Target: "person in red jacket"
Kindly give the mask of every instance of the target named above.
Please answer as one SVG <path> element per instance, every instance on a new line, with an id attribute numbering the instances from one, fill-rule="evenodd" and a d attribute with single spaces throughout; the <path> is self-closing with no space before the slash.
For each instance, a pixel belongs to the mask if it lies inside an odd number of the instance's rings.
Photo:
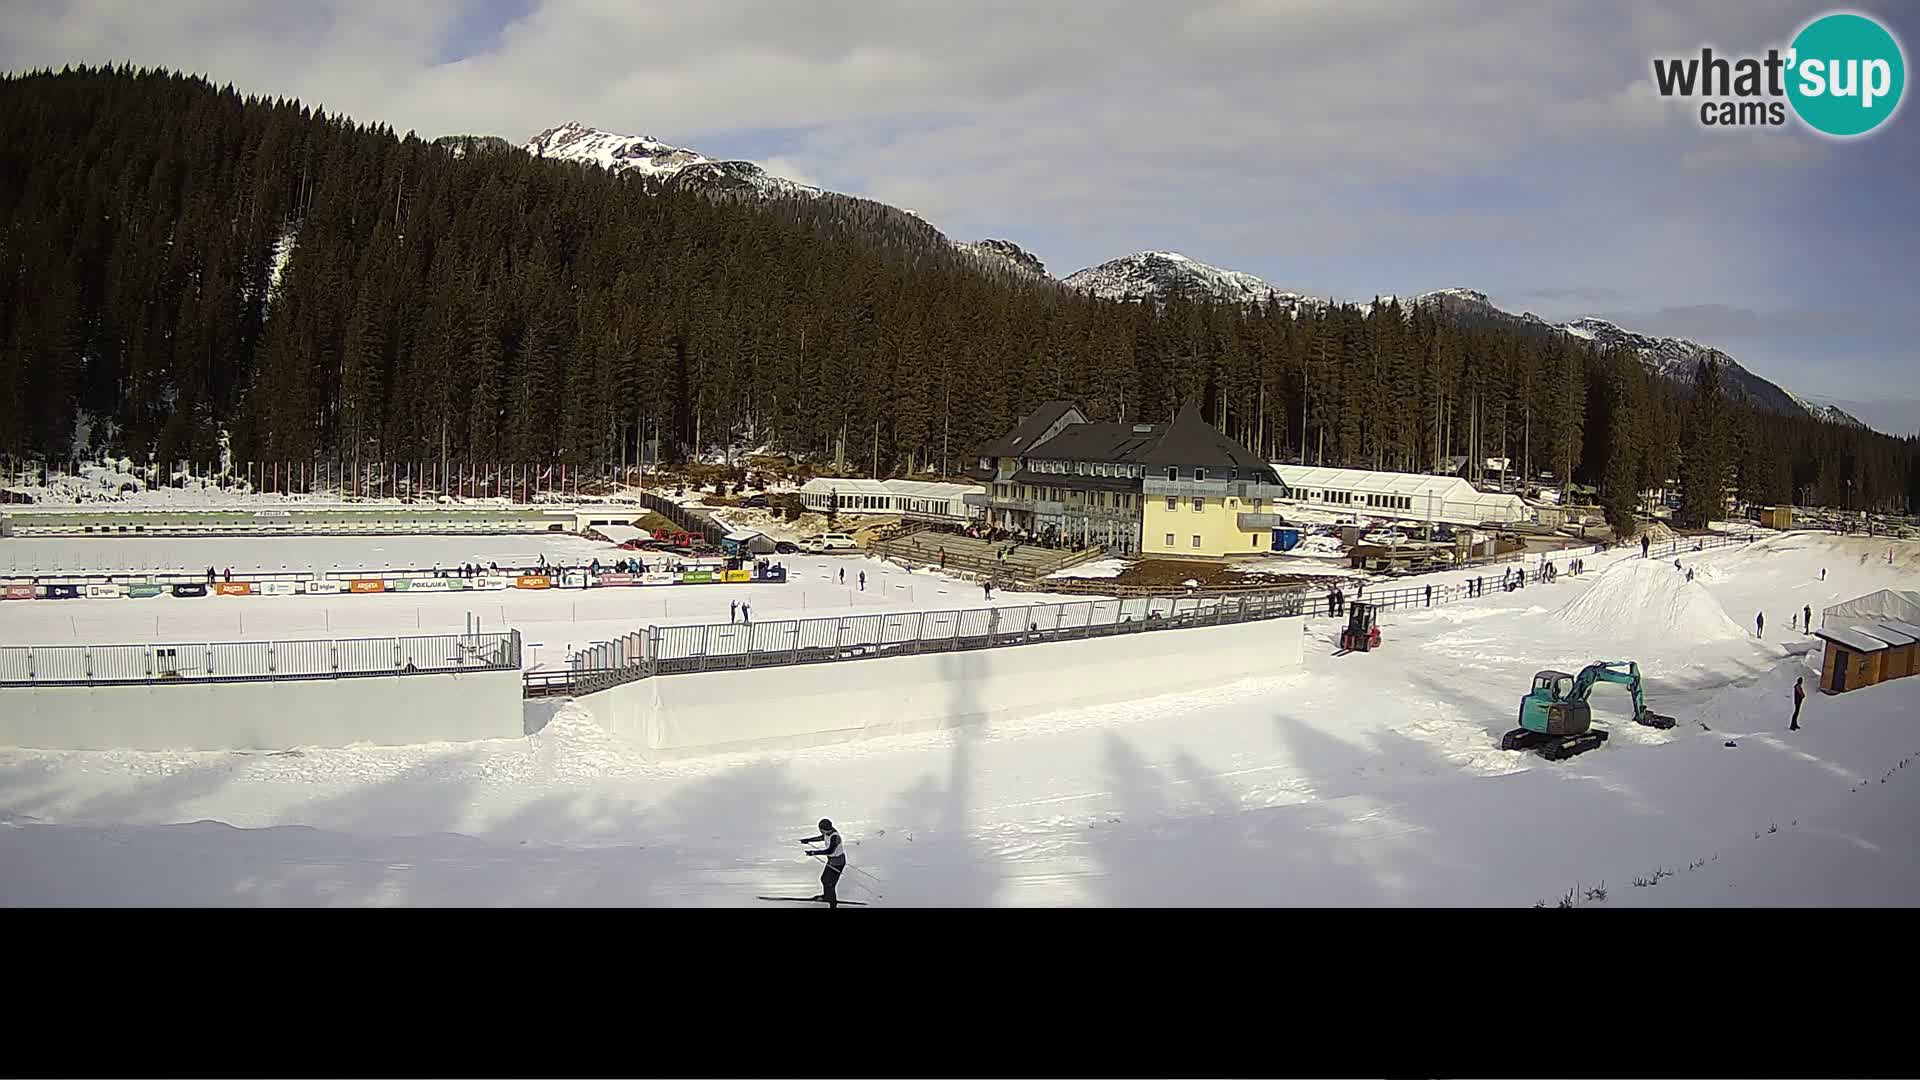
<path id="1" fill-rule="evenodd" d="M 1798 719 L 1805 696 L 1803 684 L 1803 677 L 1797 678 L 1793 690 L 1793 697 L 1794 705 L 1790 729 L 1794 731 L 1799 730 Z"/>

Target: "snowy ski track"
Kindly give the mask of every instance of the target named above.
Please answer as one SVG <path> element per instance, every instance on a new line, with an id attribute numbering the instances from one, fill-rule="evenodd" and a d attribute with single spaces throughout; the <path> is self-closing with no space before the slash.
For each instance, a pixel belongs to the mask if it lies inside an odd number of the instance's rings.
<path id="1" fill-rule="evenodd" d="M 1818 640 L 1788 629 L 1788 612 L 1920 581 L 1920 550 L 1888 541 L 1800 533 L 1688 557 L 1692 585 L 1668 561 L 1589 556 L 1587 574 L 1501 593 L 1495 569 L 1485 597 L 1446 607 L 1383 613 L 1380 651 L 1332 657 L 1333 621 L 1310 621 L 1306 665 L 1187 694 L 798 751 L 648 763 L 571 706 L 529 703 L 531 735 L 521 739 L 397 748 L 312 749 L 278 754 L 0 751 L 0 902 L 11 904 L 347 904 L 761 906 L 755 896 L 813 895 L 818 871 L 795 842 L 824 814 L 844 832 L 852 865 L 841 894 L 882 905 L 1527 905 L 1604 884 L 1607 898 L 1585 904 L 1910 904 L 1920 891 L 1910 835 L 1920 778 L 1920 679 L 1830 696 L 1810 691 L 1799 733 L 1785 731 L 1794 676 L 1817 682 Z M 569 594 L 36 602 L 0 604 L 0 641 L 142 640 L 218 631 L 243 616 L 245 637 L 319 635 L 323 610 L 336 634 L 460 627 L 468 609 L 522 628 L 553 663 L 560 648 L 654 622 L 719 621 L 744 590 L 716 586 Z M 1591 703 L 1612 738 L 1603 748 L 1558 765 L 1497 748 L 1536 669 L 1576 670 L 1594 659 L 1636 660 L 1646 674 L 1648 705 L 1680 720 L 1671 732 L 1632 726 L 1624 690 L 1601 686 Z M 860 559 L 791 558 L 795 583 L 750 589 L 756 619 L 982 605 L 977 586 Z M 224 560 L 196 541 L 166 540 L 188 565 L 312 559 L 405 543 L 407 560 L 443 550 L 427 538 L 237 542 Z M 550 560 L 609 550 L 575 540 L 444 537 L 443 563 L 546 551 Z M 868 593 L 837 585 L 838 567 L 868 573 Z M 104 547 L 65 544 L 67 563 Z M 1766 638 L 1752 637 L 1753 614 L 1766 610 Z M 1179 634 L 1170 633 L 1166 663 L 1179 663 Z M 1413 580 L 1440 583 L 1474 575 L 1458 571 Z M 1007 607 L 1053 598 L 996 596 Z M 1 545 L 0 565 L 31 543 Z"/>

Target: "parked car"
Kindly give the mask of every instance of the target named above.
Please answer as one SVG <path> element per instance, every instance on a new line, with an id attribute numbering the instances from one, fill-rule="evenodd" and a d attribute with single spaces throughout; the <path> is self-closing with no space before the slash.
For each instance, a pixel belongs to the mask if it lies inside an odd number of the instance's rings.
<path id="1" fill-rule="evenodd" d="M 810 553 L 817 554 L 852 551 L 858 551 L 858 545 L 849 534 L 835 532 L 829 532 L 806 538 L 802 543 L 802 549 Z"/>
<path id="2" fill-rule="evenodd" d="M 796 554 L 801 552 L 801 547 L 796 543 L 789 541 L 775 541 L 775 553 L 786 555 Z"/>
<path id="3" fill-rule="evenodd" d="M 755 494 L 745 498 L 741 504 L 744 508 L 757 508 L 764 509 L 769 507 L 769 500 L 767 495 L 763 494 Z"/>
<path id="4" fill-rule="evenodd" d="M 1404 542 L 1405 538 L 1399 531 L 1388 529 L 1378 529 L 1365 534 L 1360 538 L 1363 544 L 1382 546 L 1395 546 Z"/>

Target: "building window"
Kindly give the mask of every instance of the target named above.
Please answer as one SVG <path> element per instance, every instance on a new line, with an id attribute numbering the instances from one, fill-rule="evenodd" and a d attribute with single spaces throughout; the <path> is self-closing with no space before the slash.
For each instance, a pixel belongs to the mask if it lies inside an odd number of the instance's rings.
<path id="1" fill-rule="evenodd" d="M 1194 470 L 1194 477 L 1195 481 L 1205 481 L 1207 477 L 1205 468 L 1196 467 Z"/>
<path id="2" fill-rule="evenodd" d="M 1178 500 L 1176 496 L 1166 496 L 1166 510 L 1170 512 L 1177 511 L 1178 505 Z"/>
<path id="3" fill-rule="evenodd" d="M 1167 481 L 1178 481 L 1178 468 L 1170 465 L 1167 469 Z"/>
<path id="4" fill-rule="evenodd" d="M 1201 536 L 1198 534 L 1192 534 L 1191 539 L 1191 547 L 1197 549 L 1201 547 Z"/>
<path id="5" fill-rule="evenodd" d="M 1204 512 L 1205 500 L 1203 497 L 1194 497 L 1192 500 L 1192 509 L 1196 512 Z"/>
<path id="6" fill-rule="evenodd" d="M 1262 498 L 1255 498 L 1250 501 L 1253 509 L 1257 510 L 1261 509 L 1263 502 Z"/>
<path id="7" fill-rule="evenodd" d="M 1165 546 L 1169 548 L 1173 547 L 1175 544 L 1175 539 L 1174 534 L 1168 532 L 1165 536 Z"/>

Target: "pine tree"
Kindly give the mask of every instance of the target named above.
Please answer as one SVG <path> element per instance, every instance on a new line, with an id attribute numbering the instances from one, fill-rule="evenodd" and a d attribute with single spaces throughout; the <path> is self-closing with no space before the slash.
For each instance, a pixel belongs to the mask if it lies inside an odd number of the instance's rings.
<path id="1" fill-rule="evenodd" d="M 1708 356 L 1698 363 L 1692 384 L 1692 398 L 1688 406 L 1681 453 L 1681 505 L 1675 519 L 1680 525 L 1699 528 L 1725 514 L 1725 492 L 1729 477 L 1727 406 L 1723 396 L 1719 366 L 1714 358 Z"/>

